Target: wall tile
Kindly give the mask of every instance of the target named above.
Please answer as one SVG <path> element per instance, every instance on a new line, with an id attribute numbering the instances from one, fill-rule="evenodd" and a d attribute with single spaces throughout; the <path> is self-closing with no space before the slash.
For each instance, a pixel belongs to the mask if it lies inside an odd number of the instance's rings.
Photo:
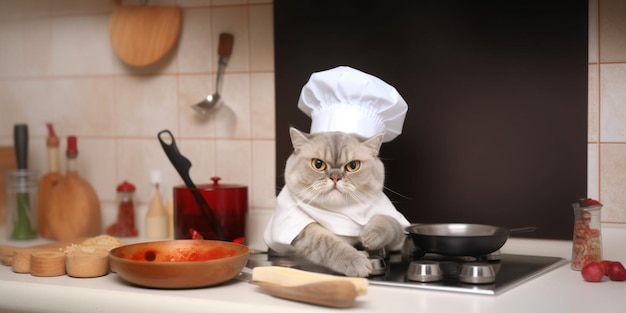
<path id="1" fill-rule="evenodd" d="M 626 142 L 626 106 L 623 104 L 626 99 L 626 88 L 624 88 L 626 80 L 626 64 L 602 64 L 600 67 L 600 109 L 600 118 L 601 122 L 600 129 L 600 140 L 603 142 Z"/>
<path id="2" fill-rule="evenodd" d="M 0 73 L 0 77 L 30 77 L 49 73 L 52 61 L 51 59 L 52 19 L 48 18 L 40 18 L 29 20 L 12 20 L 0 22 L 0 64 L 3 70 Z"/>
<path id="3" fill-rule="evenodd" d="M 250 71 L 274 71 L 274 39 L 273 35 L 274 31 L 273 26 L 273 8 L 271 4 L 267 5 L 253 6 L 249 7 L 250 25 Z"/>
<path id="4" fill-rule="evenodd" d="M 98 139 L 77 135 L 78 157 L 78 171 L 82 178 L 90 183 L 95 190 L 101 202 L 106 201 L 115 201 L 115 189 L 117 184 L 115 175 L 111 175 L 115 172 L 116 163 L 114 162 L 115 158 L 115 142 L 111 139 Z M 62 151 L 65 151 L 66 144 Z"/>
<path id="5" fill-rule="evenodd" d="M 91 0 L 87 1 L 83 0 L 47 0 L 50 4 L 50 8 L 51 14 L 56 15 L 69 15 L 88 14 L 92 14 L 105 13 L 110 14 L 112 5 L 112 0 Z"/>
<path id="6" fill-rule="evenodd" d="M 251 144 L 249 141 L 217 140 L 215 148 L 215 174 L 223 179 L 222 183 L 240 184 L 250 186 L 251 182 Z"/>
<path id="7" fill-rule="evenodd" d="M 596 64 L 590 64 L 588 68 L 588 142 L 597 142 L 599 139 L 599 115 L 599 96 L 600 98 L 599 89 L 599 73 L 598 75 L 599 66 Z"/>
<path id="8" fill-rule="evenodd" d="M 275 139 L 275 101 L 274 78 L 273 73 L 256 73 L 251 75 L 250 97 L 251 105 L 251 114 L 254 118 L 252 120 L 252 138 L 268 138 Z"/>
<path id="9" fill-rule="evenodd" d="M 589 0 L 589 46 L 589 54 L 588 58 L 590 63 L 598 63 L 598 47 L 599 49 L 598 40 L 598 0 Z"/>
<path id="10" fill-rule="evenodd" d="M 213 21 L 212 26 L 210 29 L 213 51 L 217 51 L 219 36 L 220 33 L 225 32 L 232 33 L 234 37 L 234 42 L 232 54 L 226 69 L 227 73 L 232 72 L 249 71 L 249 63 L 250 55 L 249 51 L 248 14 L 248 9 L 244 6 L 230 6 L 226 7 L 215 7 L 211 12 L 211 17 Z M 212 55 L 212 64 L 217 64 L 218 60 L 217 52 Z"/>
<path id="11" fill-rule="evenodd" d="M 257 208 L 274 208 L 276 200 L 277 188 L 275 184 L 275 180 L 269 180 L 275 176 L 276 165 L 275 167 L 275 141 L 252 141 L 252 170 L 251 194 L 254 201 L 251 205 Z"/>
<path id="12" fill-rule="evenodd" d="M 215 116 L 216 138 L 251 138 L 250 127 L 251 123 L 250 108 L 250 76 L 247 74 L 226 74 L 224 77 L 223 86 L 222 105 L 220 109 L 215 112 Z"/>
<path id="13" fill-rule="evenodd" d="M 216 148 L 217 144 L 212 140 L 205 140 L 183 139 L 185 138 L 178 140 L 180 141 L 179 146 L 180 152 L 189 159 L 192 164 L 190 171 L 190 175 L 193 181 L 198 185 L 211 183 L 211 177 L 216 176 L 220 176 L 226 179 L 223 183 L 232 182 L 232 178 L 222 172 L 218 173 L 218 165 L 217 154 L 224 153 Z"/>
<path id="14" fill-rule="evenodd" d="M 600 199 L 599 169 L 599 144 L 588 144 L 588 168 L 587 197 L 594 199 Z"/>
<path id="15" fill-rule="evenodd" d="M 183 7 L 209 7 L 210 5 L 212 0 L 177 0 L 177 5 Z"/>
<path id="16" fill-rule="evenodd" d="M 52 61 L 50 73 L 45 73 L 49 75 L 98 75 L 111 74 L 113 67 L 113 52 L 110 44 L 108 28 L 109 14 L 105 15 L 94 15 L 62 17 L 53 19 L 52 26 L 51 55 Z"/>
<path id="17" fill-rule="evenodd" d="M 49 14 L 51 10 L 52 5 L 51 1 L 45 0 L 2 0 L 2 6 L 0 12 L 0 19 L 4 20 L 7 19 L 18 19 L 38 17 L 45 16 Z"/>
<path id="18" fill-rule="evenodd" d="M 119 136 L 138 136 L 154 138 L 158 132 L 164 129 L 177 129 L 177 81 L 175 76 L 131 76 L 129 77 L 121 77 L 115 78 L 115 133 Z"/>
<path id="19" fill-rule="evenodd" d="M 190 107 L 205 99 L 209 94 L 213 94 L 215 89 L 212 76 L 206 75 L 180 75 L 178 78 L 178 85 L 179 91 L 178 95 L 179 107 L 179 126 L 180 134 L 185 137 L 202 138 L 213 138 L 215 135 L 215 114 L 211 114 L 201 115 Z"/>
<path id="20" fill-rule="evenodd" d="M 600 0 L 599 5 L 600 19 L 599 17 L 600 37 L 599 41 L 600 45 L 600 62 L 626 62 L 626 39 L 626 2 L 622 0 Z"/>
<path id="21" fill-rule="evenodd" d="M 207 8 L 205 9 L 188 9 L 184 10 L 183 30 L 181 34 L 178 50 L 177 57 L 179 65 L 179 71 L 182 73 L 206 73 L 217 70 L 216 59 L 212 57 L 217 51 L 217 46 L 212 45 L 213 28 L 212 23 L 211 10 Z"/>
<path id="22" fill-rule="evenodd" d="M 600 149 L 600 198 L 604 206 L 602 210 L 602 222 L 626 223 L 626 193 L 623 191 L 626 190 L 626 154 L 626 144 L 601 144 Z"/>
<path id="23" fill-rule="evenodd" d="M 114 188 L 123 181 L 127 180 L 135 185 L 137 189 L 135 195 L 137 203 L 149 203 L 152 196 L 153 188 L 151 177 L 154 171 L 157 171 L 160 178 L 160 193 L 164 199 L 172 199 L 172 187 L 182 184 L 182 180 L 167 157 L 155 135 L 155 138 L 143 139 L 133 139 L 117 140 L 116 145 L 115 162 L 117 166 L 115 173 L 115 185 L 110 187 Z"/>

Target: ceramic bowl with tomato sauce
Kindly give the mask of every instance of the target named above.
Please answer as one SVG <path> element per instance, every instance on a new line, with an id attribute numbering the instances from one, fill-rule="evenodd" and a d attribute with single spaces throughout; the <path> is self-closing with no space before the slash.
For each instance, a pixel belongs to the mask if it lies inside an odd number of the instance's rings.
<path id="1" fill-rule="evenodd" d="M 230 280 L 240 273 L 248 260 L 249 248 L 242 244 L 213 240 L 166 240 L 125 245 L 112 249 L 109 253 L 109 260 L 112 271 L 117 273 L 123 280 L 136 285 L 147 287 L 169 289 L 195 288 L 216 285 Z"/>

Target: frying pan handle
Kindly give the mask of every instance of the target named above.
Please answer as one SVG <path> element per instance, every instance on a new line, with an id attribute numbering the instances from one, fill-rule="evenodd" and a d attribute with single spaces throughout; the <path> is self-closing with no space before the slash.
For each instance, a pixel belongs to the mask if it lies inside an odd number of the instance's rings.
<path id="1" fill-rule="evenodd" d="M 533 232 L 538 228 L 536 227 L 521 227 L 519 228 L 514 228 L 509 230 L 509 233 L 513 234 L 522 233 Z"/>

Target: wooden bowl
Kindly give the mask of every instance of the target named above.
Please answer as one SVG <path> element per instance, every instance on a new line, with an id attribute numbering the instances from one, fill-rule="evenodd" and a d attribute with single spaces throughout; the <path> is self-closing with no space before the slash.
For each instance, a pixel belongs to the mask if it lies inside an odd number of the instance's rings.
<path id="1" fill-rule="evenodd" d="M 140 286 L 169 289 L 192 288 L 210 286 L 222 283 L 231 279 L 238 275 L 246 264 L 249 254 L 249 248 L 244 245 L 224 241 L 204 240 L 168 240 L 125 245 L 112 249 L 109 253 L 109 260 L 112 271 L 117 273 L 121 278 L 129 282 Z"/>

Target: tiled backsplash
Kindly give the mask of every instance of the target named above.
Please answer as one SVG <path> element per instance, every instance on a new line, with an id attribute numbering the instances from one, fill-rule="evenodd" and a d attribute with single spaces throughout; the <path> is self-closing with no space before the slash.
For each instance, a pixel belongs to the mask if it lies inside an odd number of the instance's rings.
<path id="1" fill-rule="evenodd" d="M 221 183 L 247 185 L 249 189 L 249 200 L 251 209 L 272 209 L 275 197 L 274 176 L 274 86 L 273 13 L 271 0 L 250 1 L 186 0 L 150 0 L 147 5 L 175 5 L 183 7 L 183 25 L 178 44 L 172 52 L 156 64 L 141 69 L 126 66 L 114 53 L 109 40 L 108 24 L 112 9 L 111 0 L 11 0 L 0 3 L 0 145 L 12 144 L 13 124 L 28 123 L 30 133 L 29 168 L 46 171 L 46 122 L 52 122 L 58 135 L 64 140 L 61 145 L 62 157 L 66 145 L 65 137 L 72 134 L 78 137 L 80 174 L 92 183 L 102 203 L 105 227 L 117 215 L 115 187 L 126 179 L 137 186 L 136 202 L 145 209 L 152 195 L 151 172 L 157 170 L 161 175 L 161 193 L 167 200 L 172 198 L 172 186 L 183 184 L 157 141 L 157 132 L 167 128 L 174 134 L 181 152 L 192 162 L 191 175 L 196 183 L 209 183 L 212 176 L 221 176 Z M 215 91 L 215 76 L 217 68 L 217 41 L 221 31 L 234 34 L 234 49 L 225 73 L 222 91 L 225 106 L 208 117 L 202 117 L 189 107 Z M 122 2 L 126 5 L 135 5 L 139 0 Z"/>
<path id="2" fill-rule="evenodd" d="M 106 225 L 116 216 L 115 187 L 125 179 L 137 185 L 137 199 L 140 208 L 146 206 L 151 196 L 150 172 L 157 170 L 161 173 L 161 194 L 171 199 L 171 187 L 182 183 L 160 147 L 155 134 L 167 128 L 174 133 L 182 153 L 192 161 L 191 176 L 198 183 L 209 182 L 212 176 L 221 176 L 223 183 L 248 185 L 251 210 L 273 209 L 276 187 L 274 183 L 274 66 L 272 0 L 150 0 L 148 5 L 177 5 L 184 8 L 183 28 L 178 45 L 165 59 L 144 69 L 128 67 L 113 53 L 108 36 L 108 20 L 111 13 L 111 0 L 3 0 L 0 4 L 0 145 L 12 144 L 12 126 L 17 123 L 28 123 L 31 135 L 29 167 L 46 171 L 45 123 L 51 122 L 61 138 L 73 134 L 78 136 L 80 173 L 94 185 L 101 199 Z M 590 0 L 589 70 L 589 196 L 600 199 L 605 205 L 602 221 L 610 223 L 626 223 L 626 83 L 626 2 L 619 0 Z M 214 79 L 217 66 L 217 40 L 220 32 L 232 32 L 236 38 L 233 53 L 228 65 L 223 86 L 224 108 L 205 119 L 201 118 L 189 107 L 214 91 Z"/>
<path id="3" fill-rule="evenodd" d="M 589 29 L 589 118 L 588 193 L 590 197 L 599 199 L 604 205 L 602 213 L 602 221 L 608 223 L 626 223 L 626 88 L 626 20 L 626 2 L 621 0 L 590 0 Z"/>

